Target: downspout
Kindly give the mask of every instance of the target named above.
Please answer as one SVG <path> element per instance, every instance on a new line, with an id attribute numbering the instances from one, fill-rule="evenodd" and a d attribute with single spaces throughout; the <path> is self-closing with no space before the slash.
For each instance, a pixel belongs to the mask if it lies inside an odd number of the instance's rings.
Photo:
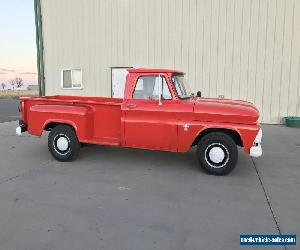
<path id="1" fill-rule="evenodd" d="M 34 0 L 35 19 L 36 33 L 36 37 L 37 57 L 37 63 L 38 77 L 39 91 L 39 95 L 44 97 L 45 93 L 45 85 L 44 70 L 44 66 L 43 47 L 42 26 L 42 22 L 41 7 L 40 0 Z"/>

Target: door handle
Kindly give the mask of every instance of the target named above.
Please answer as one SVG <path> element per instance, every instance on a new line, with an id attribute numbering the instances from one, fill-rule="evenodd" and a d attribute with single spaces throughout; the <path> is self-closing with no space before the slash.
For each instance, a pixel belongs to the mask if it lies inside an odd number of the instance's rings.
<path id="1" fill-rule="evenodd" d="M 132 109 L 136 108 L 138 106 L 135 104 L 127 104 L 127 108 Z"/>

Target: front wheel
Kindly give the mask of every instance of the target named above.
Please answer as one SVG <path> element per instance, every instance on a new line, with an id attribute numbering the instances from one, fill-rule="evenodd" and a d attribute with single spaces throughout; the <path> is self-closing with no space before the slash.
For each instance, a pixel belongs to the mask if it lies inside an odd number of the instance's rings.
<path id="1" fill-rule="evenodd" d="M 79 152 L 80 148 L 80 144 L 78 140 L 75 132 L 73 128 L 69 126 L 65 125 L 59 125 L 55 127 L 51 130 L 51 131 L 48 138 L 48 147 L 50 152 L 56 160 L 61 161 L 70 161 L 74 160 L 77 156 Z"/>
<path id="2" fill-rule="evenodd" d="M 238 158 L 238 154 L 237 147 L 235 143 L 231 137 L 223 133 L 219 132 L 213 132 L 205 136 L 199 141 L 197 149 L 197 154 L 199 162 L 202 168 L 209 173 L 215 175 L 225 175 L 232 171 L 236 164 Z"/>

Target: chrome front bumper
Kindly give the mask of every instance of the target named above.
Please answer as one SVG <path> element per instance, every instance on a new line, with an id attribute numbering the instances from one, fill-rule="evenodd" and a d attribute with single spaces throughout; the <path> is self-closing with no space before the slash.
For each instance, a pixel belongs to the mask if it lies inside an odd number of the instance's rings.
<path id="1" fill-rule="evenodd" d="M 250 156 L 255 157 L 260 157 L 262 154 L 262 149 L 261 144 L 256 145 L 258 146 L 252 146 L 250 149 Z"/>
<path id="2" fill-rule="evenodd" d="M 262 137 L 262 129 L 260 129 L 257 134 L 255 139 L 253 143 L 254 143 L 254 147 L 253 145 L 250 149 L 250 156 L 255 157 L 260 157 L 262 154 L 262 149 L 261 145 Z"/>

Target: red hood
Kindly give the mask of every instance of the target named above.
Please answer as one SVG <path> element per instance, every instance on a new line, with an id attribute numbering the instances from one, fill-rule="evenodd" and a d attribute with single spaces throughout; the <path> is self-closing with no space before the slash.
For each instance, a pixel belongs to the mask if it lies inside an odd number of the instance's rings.
<path id="1" fill-rule="evenodd" d="M 249 102 L 239 100 L 235 100 L 216 98 L 193 98 L 190 100 L 194 102 L 194 109 L 195 119 L 203 121 L 224 122 L 236 123 L 251 124 L 256 123 L 259 117 L 259 112 L 257 108 L 253 104 Z"/>

